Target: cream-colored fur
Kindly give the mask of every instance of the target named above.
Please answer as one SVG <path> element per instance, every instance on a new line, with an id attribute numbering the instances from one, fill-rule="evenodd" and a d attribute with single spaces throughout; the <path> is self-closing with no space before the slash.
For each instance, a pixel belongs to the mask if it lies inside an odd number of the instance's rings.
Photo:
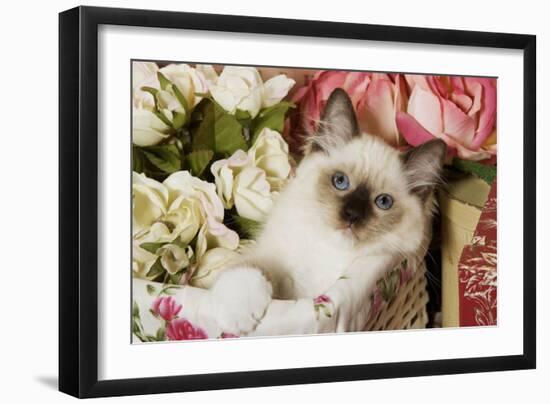
<path id="1" fill-rule="evenodd" d="M 224 331 L 239 334 L 251 332 L 259 321 L 272 298 L 286 299 L 313 298 L 327 291 L 356 259 L 369 255 L 399 255 L 410 258 L 424 254 L 430 237 L 432 198 L 423 199 L 411 192 L 405 171 L 405 164 L 398 151 L 373 136 L 361 135 L 338 147 L 330 149 L 328 153 L 314 152 L 304 158 L 297 169 L 296 175 L 278 196 L 272 211 L 257 242 L 243 257 L 243 261 L 221 272 L 211 292 L 211 304 L 218 322 Z M 398 224 L 389 233 L 379 229 L 378 236 L 367 241 L 358 239 L 349 228 L 337 229 L 327 218 L 335 207 L 325 204 L 319 197 L 318 180 L 319 174 L 353 164 L 351 179 L 367 178 L 374 188 L 391 194 L 404 213 Z"/>

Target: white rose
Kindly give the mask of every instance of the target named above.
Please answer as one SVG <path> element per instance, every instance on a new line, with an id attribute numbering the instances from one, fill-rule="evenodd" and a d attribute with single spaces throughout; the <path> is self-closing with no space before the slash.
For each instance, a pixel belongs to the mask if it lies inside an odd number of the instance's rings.
<path id="1" fill-rule="evenodd" d="M 280 190 L 284 184 L 290 173 L 291 167 L 289 160 L 289 150 L 288 145 L 279 133 L 268 128 L 264 128 L 260 133 L 253 145 L 248 152 L 249 157 L 256 167 L 261 168 L 266 174 L 266 178 L 271 186 L 271 190 Z"/>
<path id="2" fill-rule="evenodd" d="M 178 171 L 166 178 L 163 183 L 169 191 L 169 200 L 172 204 L 178 197 L 192 198 L 200 202 L 205 216 L 212 216 L 219 222 L 223 221 L 224 213 L 224 208 L 222 203 L 216 192 L 216 186 L 193 176 L 187 171 Z"/>
<path id="3" fill-rule="evenodd" d="M 210 217 L 207 217 L 197 236 L 196 253 L 198 260 L 202 257 L 206 251 L 217 247 L 221 247 L 234 250 L 239 246 L 239 237 L 237 233 L 224 225 L 224 224 L 217 221 Z"/>
<path id="4" fill-rule="evenodd" d="M 159 109 L 162 113 L 166 115 L 169 113 L 175 112 L 186 115 L 186 111 L 183 105 L 179 101 L 172 89 L 167 90 L 159 90 L 157 94 L 158 105 Z"/>
<path id="5" fill-rule="evenodd" d="M 154 223 L 150 228 L 143 231 L 139 234 L 135 234 L 132 243 L 132 266 L 136 276 L 143 278 L 147 278 L 147 274 L 152 266 L 158 258 L 156 254 L 143 248 L 142 245 L 146 243 L 164 243 L 170 241 L 170 233 L 167 227 L 160 223 Z"/>
<path id="6" fill-rule="evenodd" d="M 252 166 L 247 166 L 236 176 L 234 184 L 234 201 L 238 214 L 242 217 L 260 222 L 264 221 L 267 215 L 272 208 L 273 202 L 270 190 L 270 185 L 266 178 L 265 172 L 260 168 Z"/>
<path id="7" fill-rule="evenodd" d="M 156 222 L 152 227 L 151 231 L 139 238 L 134 238 L 133 243 L 132 264 L 135 276 L 146 279 L 150 279 L 156 277 L 158 273 L 153 276 L 146 276 L 155 262 L 160 258 L 161 265 L 168 273 L 173 274 L 188 266 L 193 255 L 192 247 L 185 247 L 167 242 L 170 237 L 167 229 L 168 228 Z M 142 247 L 145 243 L 152 243 L 153 246 L 158 243 L 159 245 L 154 252 L 151 248 L 147 249 Z"/>
<path id="8" fill-rule="evenodd" d="M 261 76 L 257 69 L 252 67 L 248 67 L 226 66 L 220 76 L 216 78 L 214 69 L 205 68 L 209 77 L 210 87 L 210 92 L 215 100 L 227 111 L 232 114 L 239 110 L 248 112 L 252 118 L 256 117 L 260 110 L 274 105 L 281 101 L 288 93 L 295 83 L 295 81 L 282 74 L 274 77 L 263 83 Z"/>
<path id="9" fill-rule="evenodd" d="M 213 285 L 219 274 L 219 270 L 227 267 L 232 262 L 237 260 L 240 256 L 239 254 L 232 250 L 220 247 L 218 247 L 207 251 L 202 257 L 190 281 L 191 285 L 194 286 L 208 289 Z"/>
<path id="10" fill-rule="evenodd" d="M 237 109 L 249 112 L 252 118 L 257 115 L 262 105 L 262 97 L 263 85 L 261 77 L 258 71 L 252 67 L 226 66 L 214 85 L 210 85 L 210 92 L 216 102 L 222 106 L 229 113 L 234 114 Z"/>
<path id="11" fill-rule="evenodd" d="M 262 108 L 266 108 L 274 105 L 280 102 L 288 93 L 290 89 L 294 86 L 295 82 L 293 79 L 289 79 L 286 75 L 281 74 L 274 77 L 265 82 L 263 86 L 262 97 Z"/>
<path id="12" fill-rule="evenodd" d="M 216 83 L 217 79 L 218 79 L 218 75 L 215 70 L 211 65 L 198 64 L 195 68 L 197 71 L 201 73 L 206 80 L 208 87 Z"/>
<path id="13" fill-rule="evenodd" d="M 133 172 L 132 179 L 133 223 L 133 234 L 135 234 L 149 228 L 155 221 L 164 215 L 167 211 L 168 200 L 169 196 L 168 189 L 160 183 L 152 179 L 148 178 L 143 174 Z"/>
<path id="14" fill-rule="evenodd" d="M 174 244 L 166 244 L 157 250 L 157 254 L 161 257 L 161 264 L 166 271 L 172 275 L 185 268 L 189 265 L 190 260 L 190 256 L 192 256 L 192 249 L 188 248 L 187 249 Z"/>
<path id="15" fill-rule="evenodd" d="M 218 195 L 222 201 L 226 209 L 232 208 L 234 203 L 233 192 L 233 186 L 235 177 L 237 176 L 244 167 L 250 164 L 250 160 L 248 156 L 244 151 L 239 149 L 228 159 L 219 160 L 213 163 L 211 167 L 211 171 L 214 176 Z"/>
<path id="16" fill-rule="evenodd" d="M 189 108 L 191 109 L 201 101 L 202 97 L 195 94 L 198 93 L 208 93 L 208 85 L 206 79 L 202 73 L 186 64 L 171 64 L 164 67 L 158 71 L 174 84 L 185 99 Z M 170 98 L 175 96 L 171 90 L 168 92 L 164 91 L 162 97 Z M 179 105 L 176 99 L 173 104 L 177 103 Z"/>
<path id="17" fill-rule="evenodd" d="M 136 276 L 145 278 L 153 265 L 160 258 L 161 265 L 169 274 L 174 274 L 189 265 L 194 249 L 198 260 L 210 249 L 220 247 L 235 251 L 239 245 L 239 235 L 222 224 L 224 212 L 222 201 L 217 197 L 215 185 L 191 176 L 186 170 L 170 175 L 162 184 L 141 174 L 133 172 L 133 261 L 132 266 Z M 182 278 L 182 282 L 186 282 L 192 271 Z M 189 245 L 195 238 L 197 240 L 194 247 Z"/>
<path id="18" fill-rule="evenodd" d="M 133 118 L 132 139 L 133 143 L 139 146 L 151 146 L 157 144 L 170 136 L 171 128 L 167 125 L 158 117 L 154 113 L 147 109 L 139 109 L 133 108 Z"/>
<path id="19" fill-rule="evenodd" d="M 193 239 L 197 233 L 203 221 L 203 217 L 201 210 L 200 202 L 197 200 L 181 196 L 172 203 L 167 213 L 162 217 L 162 223 L 170 229 L 170 241 L 174 241 L 177 236 L 182 244 L 189 244 Z"/>
<path id="20" fill-rule="evenodd" d="M 160 88 L 157 76 L 158 68 L 157 63 L 147 62 L 134 62 L 132 66 L 132 78 L 133 100 L 133 104 L 135 108 L 143 108 L 151 110 L 155 108 L 155 101 L 153 95 L 147 91 L 143 91 L 141 87 L 149 87 L 157 89 Z"/>

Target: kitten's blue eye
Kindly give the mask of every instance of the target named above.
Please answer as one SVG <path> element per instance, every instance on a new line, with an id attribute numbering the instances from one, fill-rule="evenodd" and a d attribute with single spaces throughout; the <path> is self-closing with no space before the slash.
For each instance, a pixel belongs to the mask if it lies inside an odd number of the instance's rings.
<path id="1" fill-rule="evenodd" d="M 350 182 L 346 174 L 345 174 L 341 172 L 336 172 L 332 177 L 332 183 L 335 188 L 339 190 L 346 190 L 350 187 Z"/>
<path id="2" fill-rule="evenodd" d="M 393 205 L 393 198 L 388 194 L 379 194 L 375 199 L 375 202 L 378 208 L 383 209 L 381 210 L 386 210 L 390 209 Z"/>

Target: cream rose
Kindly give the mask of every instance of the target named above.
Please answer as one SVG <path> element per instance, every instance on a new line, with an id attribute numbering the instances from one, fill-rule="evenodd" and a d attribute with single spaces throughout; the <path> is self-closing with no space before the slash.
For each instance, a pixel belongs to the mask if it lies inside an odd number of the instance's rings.
<path id="1" fill-rule="evenodd" d="M 263 222 L 273 205 L 273 201 L 270 189 L 270 185 L 266 178 L 265 172 L 260 168 L 253 166 L 246 166 L 235 179 L 234 188 L 234 197 L 235 205 L 238 215 L 242 217 L 260 222 Z"/>
<path id="2" fill-rule="evenodd" d="M 290 79 L 283 75 L 276 76 L 264 83 L 257 69 L 250 67 L 226 66 L 214 84 L 210 85 L 210 92 L 215 100 L 227 111 L 232 114 L 239 110 L 248 112 L 253 119 L 259 113 L 260 109 L 274 105 L 287 95 L 289 90 L 295 84 L 294 80 Z"/>
<path id="3" fill-rule="evenodd" d="M 262 108 L 266 108 L 274 105 L 280 102 L 288 93 L 295 83 L 294 80 L 289 78 L 285 75 L 281 74 L 273 77 L 264 83 L 262 91 Z"/>
<path id="4" fill-rule="evenodd" d="M 154 222 L 164 215 L 167 211 L 167 207 L 169 195 L 167 188 L 160 183 L 141 174 L 133 172 L 132 179 L 133 223 L 133 234 L 140 232 L 152 226 Z"/>
<path id="5" fill-rule="evenodd" d="M 194 272 L 193 276 L 190 281 L 190 285 L 207 289 L 211 287 L 217 278 L 221 270 L 225 268 L 232 262 L 238 259 L 240 255 L 236 252 L 226 248 L 218 247 L 209 250 L 204 254 L 200 262 Z"/>
<path id="6" fill-rule="evenodd" d="M 159 89 L 160 87 L 159 82 L 157 77 L 158 67 L 156 63 L 148 62 L 134 62 L 132 66 L 133 71 L 132 76 L 133 102 L 134 108 L 142 108 L 150 110 L 153 110 L 155 106 L 155 101 L 153 95 L 150 93 L 141 89 L 144 87 L 149 87 Z"/>
<path id="7" fill-rule="evenodd" d="M 255 166 L 262 169 L 266 174 L 266 180 L 270 183 L 272 191 L 277 191 L 281 189 L 289 175 L 291 170 L 291 166 L 289 160 L 289 148 L 287 144 L 279 133 L 268 128 L 264 128 L 260 133 L 254 144 L 248 152 L 248 156 Z"/>
<path id="8" fill-rule="evenodd" d="M 204 216 L 212 216 L 218 221 L 223 221 L 224 213 L 224 208 L 222 203 L 216 192 L 216 186 L 193 176 L 187 171 L 178 171 L 166 178 L 163 183 L 167 188 L 169 192 L 169 200 L 171 204 L 180 197 L 188 198 L 192 198 L 200 202 Z"/>
<path id="9" fill-rule="evenodd" d="M 151 146 L 156 144 L 169 137 L 172 130 L 172 128 L 164 123 L 155 113 L 147 109 L 139 109 L 133 108 L 133 117 L 132 142 L 138 146 Z M 170 113 L 166 118 L 171 119 Z"/>
<path id="10" fill-rule="evenodd" d="M 222 201 L 226 209 L 232 208 L 234 204 L 233 192 L 233 188 L 235 178 L 245 166 L 250 165 L 250 160 L 247 154 L 242 150 L 237 150 L 230 158 L 219 160 L 213 163 L 211 167 L 211 171 L 214 176 L 218 195 Z"/>
<path id="11" fill-rule="evenodd" d="M 238 215 L 252 220 L 263 221 L 271 208 L 272 204 L 271 186 L 267 180 L 265 171 L 260 168 L 254 166 L 253 161 L 244 151 L 238 150 L 228 159 L 216 161 L 212 166 L 211 170 L 215 178 L 216 187 L 220 198 L 223 202 L 225 207 L 230 210 L 235 205 Z"/>
<path id="12" fill-rule="evenodd" d="M 202 256 L 210 249 L 220 247 L 232 250 L 238 249 L 239 241 L 238 235 L 223 224 L 224 209 L 221 201 L 216 193 L 215 185 L 206 182 L 192 176 L 186 171 L 172 173 L 162 184 L 141 174 L 133 173 L 133 269 L 136 276 L 149 279 L 157 277 L 159 272 L 149 274 L 152 267 L 159 258 L 163 269 L 170 274 L 174 274 L 190 265 L 191 258 L 199 264 Z M 185 282 L 192 271 L 188 271 L 182 281 Z"/>
<path id="13" fill-rule="evenodd" d="M 159 72 L 167 78 L 172 84 L 176 86 L 179 91 L 184 97 L 188 107 L 191 109 L 201 101 L 202 97 L 195 94 L 198 93 L 202 94 L 208 92 L 208 86 L 207 81 L 202 73 L 186 64 L 171 64 L 160 69 Z M 171 88 L 170 90 L 159 92 L 159 99 L 164 99 L 165 103 L 178 107 L 180 104 Z"/>
<path id="14" fill-rule="evenodd" d="M 191 256 L 193 256 L 193 252 L 191 248 L 184 248 L 180 246 L 173 244 L 166 244 L 158 249 L 156 253 L 160 256 L 161 264 L 168 273 L 172 275 L 185 268 L 189 265 Z"/>
<path id="15" fill-rule="evenodd" d="M 252 117 L 256 116 L 261 108 L 262 98 L 262 80 L 260 74 L 255 68 L 250 67 L 226 66 L 214 85 L 210 86 L 210 91 L 214 99 L 229 113 L 234 114 L 237 109 L 249 112 Z"/>
<path id="16" fill-rule="evenodd" d="M 172 235 L 168 227 L 160 223 L 155 223 L 148 231 L 133 239 L 133 269 L 136 276 L 141 278 L 152 279 L 158 276 L 158 272 L 149 277 L 148 274 L 151 268 L 159 258 L 162 266 L 165 271 L 172 275 L 189 266 L 190 260 L 194 254 L 190 246 L 184 247 L 180 244 L 171 243 Z"/>
<path id="17" fill-rule="evenodd" d="M 196 250 L 197 258 L 200 260 L 207 250 L 218 247 L 226 248 L 234 251 L 239 245 L 239 237 L 237 233 L 229 229 L 222 223 L 216 221 L 212 218 L 207 218 L 200 230 L 197 237 Z"/>
<path id="18" fill-rule="evenodd" d="M 274 192 L 279 191 L 284 185 L 289 176 L 291 169 L 288 145 L 278 132 L 265 128 L 260 133 L 248 153 L 238 149 L 230 158 L 216 161 L 211 167 L 211 171 L 214 176 L 217 192 L 226 209 L 231 209 L 234 205 L 239 215 L 252 220 L 263 221 L 273 204 L 272 198 Z"/>
<path id="19" fill-rule="evenodd" d="M 152 278 L 147 276 L 149 271 L 158 258 L 157 252 L 141 247 L 147 244 L 154 245 L 156 244 L 161 245 L 170 242 L 172 239 L 171 234 L 167 226 L 161 223 L 154 223 L 152 226 L 139 232 L 134 235 L 132 242 L 133 247 L 132 256 L 133 261 L 132 264 L 135 275 L 141 278 Z"/>

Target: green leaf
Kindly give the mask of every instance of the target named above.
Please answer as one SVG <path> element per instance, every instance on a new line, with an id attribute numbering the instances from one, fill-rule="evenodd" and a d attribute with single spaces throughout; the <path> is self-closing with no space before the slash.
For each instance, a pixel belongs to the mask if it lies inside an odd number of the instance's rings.
<path id="1" fill-rule="evenodd" d="M 187 271 L 187 268 L 184 268 L 183 270 L 179 272 L 174 274 L 170 274 L 169 277 L 170 283 L 175 284 L 180 284 L 181 278 L 183 274 Z"/>
<path id="2" fill-rule="evenodd" d="M 253 126 L 251 145 L 253 145 L 261 131 L 265 128 L 268 128 L 276 131 L 282 134 L 284 127 L 284 123 L 287 111 L 296 106 L 292 103 L 288 102 L 281 102 L 261 111 L 253 121 L 252 128 Z"/>
<path id="3" fill-rule="evenodd" d="M 140 317 L 139 311 L 139 307 L 136 301 L 133 301 L 132 310 L 132 316 L 137 319 L 141 318 Z"/>
<path id="4" fill-rule="evenodd" d="M 187 114 L 185 113 L 174 111 L 173 113 L 173 117 L 172 124 L 173 128 L 177 130 L 183 127 L 187 122 Z"/>
<path id="5" fill-rule="evenodd" d="M 235 117 L 224 110 L 219 105 L 215 104 L 215 152 L 228 156 L 229 156 L 239 149 L 248 150 L 248 146 L 243 136 L 243 128 Z"/>
<path id="6" fill-rule="evenodd" d="M 186 115 L 189 114 L 189 107 L 187 101 L 176 85 L 172 85 L 172 89 L 174 93 L 174 94 L 178 100 L 179 103 L 181 104 L 185 111 Z"/>
<path id="7" fill-rule="evenodd" d="M 156 73 L 162 90 L 167 90 L 168 86 L 172 85 L 171 84 L 171 83 L 160 71 Z"/>
<path id="8" fill-rule="evenodd" d="M 228 157 L 238 149 L 247 150 L 248 146 L 243 136 L 243 128 L 237 119 L 232 115 L 228 113 L 220 106 L 216 103 L 208 100 L 208 104 L 203 105 L 202 110 L 198 116 L 200 120 L 200 124 L 193 135 L 193 150 L 211 150 L 220 155 Z"/>
<path id="9" fill-rule="evenodd" d="M 147 86 L 143 86 L 142 88 L 141 86 L 141 90 L 147 92 L 151 94 L 152 94 L 155 98 L 158 93 L 159 90 L 155 88 Z"/>
<path id="10" fill-rule="evenodd" d="M 238 120 L 244 120 L 251 119 L 251 116 L 249 112 L 238 109 L 237 109 L 234 116 Z"/>
<path id="11" fill-rule="evenodd" d="M 203 99 L 197 106 L 193 112 L 192 121 L 196 121 L 199 122 L 198 126 L 192 135 L 192 150 L 215 150 L 215 117 L 214 104 L 211 100 Z"/>
<path id="12" fill-rule="evenodd" d="M 172 122 L 161 112 L 159 112 L 153 111 L 153 112 L 157 117 L 158 118 L 166 125 L 170 127 L 172 126 Z"/>
<path id="13" fill-rule="evenodd" d="M 132 150 L 132 167 L 133 171 L 140 173 L 144 172 L 144 157 L 139 148 L 133 145 Z"/>
<path id="14" fill-rule="evenodd" d="M 141 332 L 141 330 L 138 324 L 134 321 L 132 323 L 132 331 L 141 342 L 148 342 L 146 337 L 143 336 Z"/>
<path id="15" fill-rule="evenodd" d="M 167 173 L 171 173 L 177 171 L 182 168 L 181 167 L 180 155 L 179 151 L 175 145 L 171 144 L 167 145 L 153 146 L 144 147 L 141 149 L 144 154 L 151 163 L 158 168 Z"/>
<path id="16" fill-rule="evenodd" d="M 212 159 L 214 155 L 214 152 L 210 150 L 196 150 L 187 155 L 186 159 L 189 166 L 192 174 L 197 177 L 200 177 L 201 175 Z"/>
<path id="17" fill-rule="evenodd" d="M 248 238 L 256 238 L 259 234 L 263 225 L 259 222 L 249 219 L 236 215 L 232 217 L 239 227 L 242 236 Z"/>
<path id="18" fill-rule="evenodd" d="M 159 293 L 159 295 L 165 294 L 169 295 L 173 295 L 180 289 L 179 286 L 169 285 L 167 286 L 165 286 Z"/>
<path id="19" fill-rule="evenodd" d="M 151 267 L 147 274 L 146 273 L 147 278 L 154 279 L 160 275 L 164 274 L 165 270 L 162 265 L 159 257 Z"/>
<path id="20" fill-rule="evenodd" d="M 153 254 L 156 254 L 156 251 L 167 243 L 168 242 L 147 242 L 140 244 L 140 247 Z"/>
<path id="21" fill-rule="evenodd" d="M 453 167 L 457 169 L 462 172 L 474 175 L 488 183 L 490 185 L 493 183 L 495 178 L 496 178 L 497 172 L 496 166 L 492 165 L 483 164 L 478 162 L 460 159 L 455 157 L 452 162 Z"/>
<path id="22" fill-rule="evenodd" d="M 149 284 L 147 284 L 146 289 L 147 293 L 152 296 L 156 294 L 156 289 L 153 285 Z"/>
<path id="23" fill-rule="evenodd" d="M 162 327 L 158 329 L 156 335 L 156 340 L 159 341 L 164 341 L 165 339 L 165 329 L 166 328 Z"/>
<path id="24" fill-rule="evenodd" d="M 242 127 L 246 128 L 250 128 L 250 127 L 252 123 L 252 119 L 250 114 L 248 111 L 244 111 L 237 109 L 234 116 L 241 125 Z"/>

